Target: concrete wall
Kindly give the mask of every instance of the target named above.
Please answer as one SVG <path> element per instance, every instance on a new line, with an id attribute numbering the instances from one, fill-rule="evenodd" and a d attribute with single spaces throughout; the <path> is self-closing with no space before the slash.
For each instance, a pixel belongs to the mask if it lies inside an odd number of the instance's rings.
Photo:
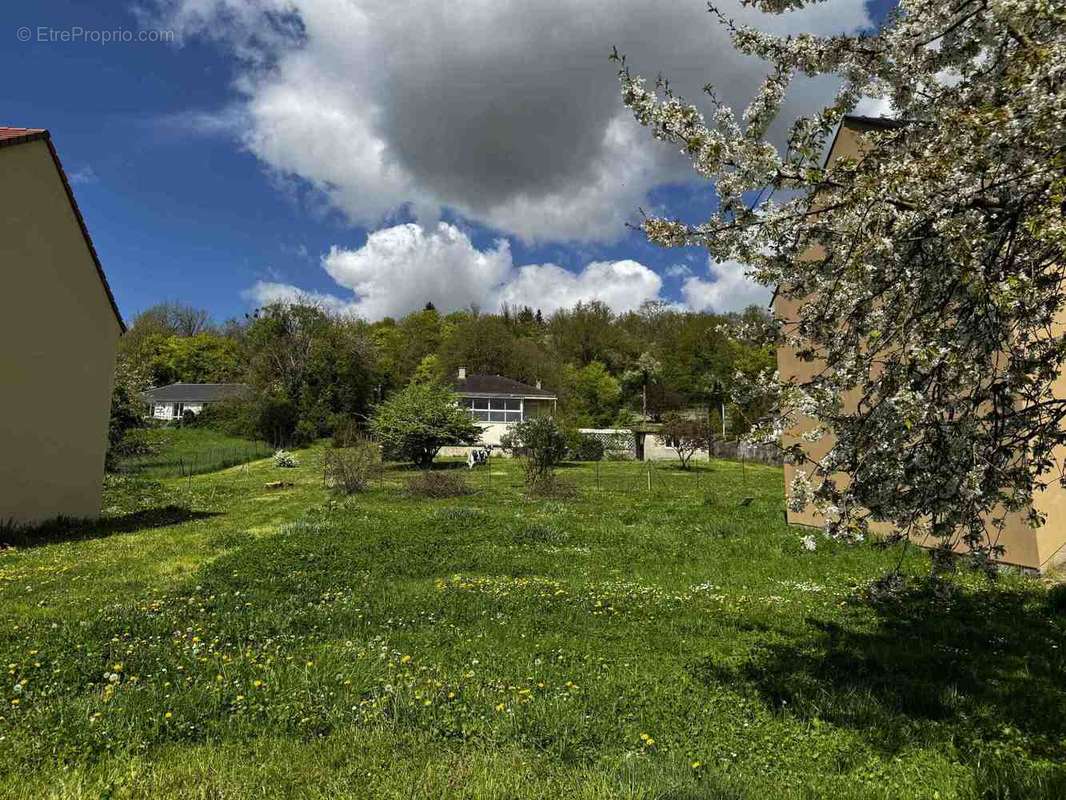
<path id="1" fill-rule="evenodd" d="M 0 148 L 0 357 L 0 520 L 23 524 L 40 522 L 57 516 L 88 517 L 99 515 L 115 354 L 121 330 L 46 142 L 39 140 Z"/>
<path id="2" fill-rule="evenodd" d="M 1044 570 L 1066 559 L 1066 492 L 1058 484 L 1054 476 L 1048 475 L 1049 487 L 1034 498 L 1034 507 L 1047 514 L 1047 522 L 1038 530 L 1030 529 L 1022 515 L 1011 515 L 998 541 L 1005 549 L 1002 562 L 1028 569 Z M 812 459 L 820 459 L 832 447 L 832 439 L 828 436 L 816 442 L 802 442 L 802 434 L 812 429 L 816 423 L 811 419 L 800 419 L 792 429 L 785 432 L 782 443 L 787 447 L 799 441 Z M 829 156 L 830 160 L 844 156 L 857 157 L 861 154 L 862 138 L 865 129 L 859 124 L 846 122 L 842 127 Z M 782 346 L 777 353 L 778 369 L 782 379 L 793 375 L 801 380 L 810 378 L 820 366 L 817 362 L 805 362 L 798 359 L 794 351 Z M 811 508 L 801 512 L 786 511 L 788 521 L 795 524 L 821 526 L 825 520 Z M 781 319 L 796 319 L 799 303 L 777 297 L 774 310 Z M 785 487 L 787 491 L 799 467 L 786 463 L 784 467 Z M 1066 376 L 1061 375 L 1052 390 L 1056 397 L 1066 397 Z M 814 247 L 807 253 L 810 258 L 821 257 L 820 248 Z M 887 531 L 888 526 L 873 527 L 874 534 Z M 1060 335 L 1066 327 L 1060 320 Z M 837 476 L 838 481 L 845 482 L 846 476 Z M 1066 457 L 1066 452 L 1060 452 L 1059 459 Z M 936 544 L 919 540 L 919 544 Z"/>

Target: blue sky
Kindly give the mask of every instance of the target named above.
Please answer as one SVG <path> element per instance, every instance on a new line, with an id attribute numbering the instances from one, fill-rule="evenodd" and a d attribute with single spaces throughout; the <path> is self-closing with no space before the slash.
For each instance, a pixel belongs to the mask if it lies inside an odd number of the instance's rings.
<path id="1" fill-rule="evenodd" d="M 416 246 L 426 247 L 438 219 L 456 224 L 471 244 L 458 253 L 455 241 L 422 255 L 445 254 L 438 269 L 446 273 L 454 259 L 475 258 L 473 280 L 498 280 L 524 265 L 555 265 L 578 273 L 591 262 L 635 261 L 663 277 L 661 297 L 682 300 L 683 265 L 710 284 L 703 253 L 655 249 L 618 222 L 637 218 L 637 204 L 695 218 L 708 209 L 712 193 L 704 186 L 683 183 L 684 171 L 665 169 L 663 185 L 652 181 L 604 196 L 622 205 L 609 216 L 593 215 L 585 236 L 581 220 L 566 219 L 555 233 L 550 212 L 538 191 L 567 194 L 565 163 L 549 189 L 537 188 L 537 169 L 516 169 L 498 183 L 474 150 L 470 168 L 463 160 L 464 119 L 440 120 L 441 136 L 453 138 L 440 162 L 421 158 L 437 144 L 433 138 L 411 139 L 409 120 L 450 113 L 417 105 L 428 102 L 417 81 L 400 82 L 388 74 L 389 95 L 375 100 L 379 115 L 400 121 L 380 139 L 402 156 L 409 199 L 391 184 L 361 185 L 359 174 L 337 171 L 343 185 L 333 193 L 337 157 L 329 153 L 309 163 L 298 132 L 249 113 L 278 91 L 247 56 L 248 27 L 219 1 L 223 34 L 189 21 L 178 1 L 159 4 L 148 17 L 124 3 L 41 0 L 32 4 L 5 4 L 0 11 L 0 34 L 9 40 L 0 51 L 0 74 L 7 76 L 1 124 L 50 129 L 125 318 L 157 302 L 175 299 L 208 309 L 217 320 L 239 316 L 256 304 L 256 285 L 286 286 L 352 301 L 355 278 L 371 268 L 378 291 L 391 292 L 388 269 L 398 269 L 396 281 L 408 284 L 421 278 L 401 266 L 414 257 L 383 235 L 373 253 L 362 251 L 369 233 L 418 220 L 427 234 Z M 181 43 L 46 41 L 71 29 L 137 31 L 153 25 L 183 25 Z M 617 31 L 608 31 L 598 53 L 594 27 L 586 56 L 575 69 L 595 77 L 572 91 L 601 94 L 613 70 L 604 57 Z M 519 110 L 499 109 L 508 100 L 492 99 L 488 115 L 481 107 L 456 113 L 501 122 L 500 136 L 506 135 L 507 116 L 521 113 L 523 83 L 551 68 L 502 77 L 514 81 Z M 532 270 L 507 298 L 537 299 L 540 284 L 549 295 L 557 273 Z M 267 57 L 295 60 L 315 34 L 309 22 L 301 40 L 265 50 Z M 495 74 L 497 52 L 467 54 Z M 394 307 L 383 300 L 356 308 L 372 317 Z M 583 133 L 562 127 L 566 139 L 546 143 L 552 153 Z M 322 256 L 338 247 L 333 277 L 323 269 Z M 441 63 L 436 66 L 461 77 L 472 65 Z M 882 19 L 889 0 L 867 6 L 871 19 Z M 514 198 L 532 198 L 530 214 L 514 212 Z M 551 78 L 552 91 L 570 80 L 565 71 Z M 654 75 L 656 48 L 650 47 L 645 68 Z M 32 30 L 30 42 L 17 41 L 20 27 Z M 314 68 L 321 75 L 336 67 L 327 62 Z M 641 50 L 642 41 L 635 35 L 629 49 Z M 586 289 L 604 278 L 589 274 Z M 502 237 L 510 247 L 506 256 L 498 248 Z M 324 63 L 336 52 L 323 45 Z M 577 95 L 582 115 L 590 107 Z M 590 110 L 587 125 L 599 124 Z"/>

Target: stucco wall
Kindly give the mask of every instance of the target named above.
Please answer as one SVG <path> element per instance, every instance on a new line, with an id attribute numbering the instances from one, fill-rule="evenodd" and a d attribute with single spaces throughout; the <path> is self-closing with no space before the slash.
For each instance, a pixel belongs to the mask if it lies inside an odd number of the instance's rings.
<path id="1" fill-rule="evenodd" d="M 0 271 L 0 374 L 4 386 L 0 396 L 0 520 L 32 524 L 58 516 L 91 517 L 99 513 L 115 352 L 120 329 L 45 141 L 34 141 L 0 149 Z"/>
<path id="2" fill-rule="evenodd" d="M 997 541 L 1004 547 L 1003 563 L 1034 569 L 1045 570 L 1066 558 L 1066 491 L 1061 488 L 1053 476 L 1049 476 L 1049 487 L 1034 498 L 1034 507 L 1047 514 L 1047 522 L 1038 530 L 1032 530 L 1021 515 L 1011 515 Z M 801 436 L 815 425 L 813 420 L 802 419 L 792 429 L 785 432 L 782 442 L 786 447 L 800 441 L 809 456 L 816 460 L 824 456 L 833 443 L 829 436 L 813 443 L 802 441 Z M 794 376 L 802 380 L 811 377 L 820 364 L 799 360 L 791 348 L 781 347 L 777 351 L 778 369 L 782 378 Z M 843 156 L 856 157 L 860 154 L 862 129 L 845 125 L 836 140 L 829 159 Z M 824 521 L 818 513 L 809 509 L 802 512 L 786 511 L 788 522 L 796 524 L 821 526 Z M 796 319 L 798 303 L 778 297 L 774 309 L 777 316 L 783 319 Z M 786 493 L 799 467 L 785 463 L 784 474 Z M 1061 375 L 1052 390 L 1057 397 L 1066 397 L 1066 376 Z M 810 258 L 820 257 L 817 247 L 808 252 Z M 887 526 L 873 527 L 874 534 L 887 530 Z M 836 476 L 839 481 L 846 482 L 846 476 Z M 1066 450 L 1058 455 L 1066 457 Z M 1060 321 L 1060 328 L 1066 328 Z"/>

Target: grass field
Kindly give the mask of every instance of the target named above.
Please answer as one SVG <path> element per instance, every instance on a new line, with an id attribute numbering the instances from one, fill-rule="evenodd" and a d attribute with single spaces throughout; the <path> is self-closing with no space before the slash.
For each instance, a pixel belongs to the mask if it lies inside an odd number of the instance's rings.
<path id="1" fill-rule="evenodd" d="M 213 430 L 202 428 L 184 428 L 168 427 L 150 431 L 148 435 L 158 440 L 161 446 L 158 453 L 125 458 L 119 464 L 118 473 L 150 478 L 185 477 L 214 471 L 260 459 L 271 453 L 273 449 L 266 443 L 231 437 Z"/>
<path id="2" fill-rule="evenodd" d="M 660 468 L 649 478 L 640 465 L 609 463 L 563 470 L 580 491 L 568 500 L 528 500 L 521 493 L 519 465 L 498 461 L 471 478 L 475 495 L 433 502 L 404 494 L 404 471 L 392 469 L 363 496 L 332 500 L 322 486 L 318 451 L 302 451 L 300 468 L 280 471 L 265 461 L 182 480 L 110 479 L 104 520 L 33 547 L 0 552 L 0 660 L 8 669 L 0 720 L 0 796 L 7 798 L 361 798 L 365 797 L 574 798 L 1060 798 L 1066 795 L 1066 616 L 1056 615 L 1039 583 L 1010 575 L 992 586 L 965 576 L 949 591 L 931 592 L 920 579 L 927 565 L 921 555 L 819 541 L 816 552 L 803 550 L 800 531 L 783 525 L 780 470 L 717 461 L 693 474 Z M 913 578 L 910 590 L 881 604 L 862 599 L 862 589 L 899 561 Z M 269 491 L 264 484 L 281 479 L 293 485 Z"/>

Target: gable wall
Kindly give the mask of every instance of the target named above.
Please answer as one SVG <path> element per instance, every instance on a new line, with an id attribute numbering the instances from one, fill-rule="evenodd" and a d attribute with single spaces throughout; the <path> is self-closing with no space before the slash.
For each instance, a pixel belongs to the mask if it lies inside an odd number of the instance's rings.
<path id="1" fill-rule="evenodd" d="M 0 519 L 32 524 L 58 516 L 91 517 L 99 514 L 115 352 L 121 330 L 45 141 L 32 142 L 0 148 L 0 367 L 4 388 L 0 402 Z"/>
<path id="2" fill-rule="evenodd" d="M 997 542 L 1005 547 L 1002 562 L 1035 570 L 1045 570 L 1066 558 L 1066 492 L 1050 477 L 1050 487 L 1034 496 L 1034 506 L 1047 515 L 1046 523 L 1038 530 L 1031 529 L 1021 515 L 1011 515 Z M 821 366 L 816 362 L 805 362 L 798 359 L 794 351 L 787 347 L 779 347 L 777 353 L 778 369 L 782 378 L 794 376 L 802 380 L 810 378 Z M 862 131 L 845 125 L 841 128 L 829 158 L 856 157 L 860 156 Z M 802 525 L 822 526 L 824 519 L 814 510 L 809 508 L 801 512 L 786 510 L 787 522 Z M 803 433 L 812 429 L 815 423 L 810 419 L 800 419 L 792 429 L 785 432 L 782 441 L 786 447 L 800 441 Z M 820 459 L 832 446 L 832 438 L 827 436 L 816 442 L 802 442 L 804 449 L 811 458 Z M 799 303 L 778 297 L 774 307 L 775 314 L 782 319 L 796 319 Z M 786 495 L 799 467 L 786 463 L 784 469 Z M 1053 390 L 1056 397 L 1066 397 L 1066 376 L 1060 376 Z M 817 248 L 812 248 L 808 255 L 811 259 L 821 256 Z M 874 527 L 874 533 L 884 533 L 888 526 Z M 1066 458 L 1066 448 L 1058 457 Z M 838 476 L 839 481 L 846 481 L 846 476 Z"/>

